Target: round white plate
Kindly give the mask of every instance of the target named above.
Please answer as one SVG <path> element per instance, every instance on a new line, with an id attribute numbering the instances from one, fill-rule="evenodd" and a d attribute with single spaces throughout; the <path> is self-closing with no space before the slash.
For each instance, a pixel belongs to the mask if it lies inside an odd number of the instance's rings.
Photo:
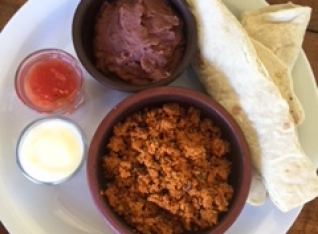
<path id="1" fill-rule="evenodd" d="M 11 20 L 0 34 L 0 176 L 0 218 L 11 234 L 54 234 L 58 233 L 77 234 L 99 234 L 114 233 L 104 221 L 93 204 L 89 194 L 86 182 L 84 167 L 74 178 L 59 186 L 50 186 L 36 185 L 26 179 L 19 171 L 15 161 L 15 147 L 17 139 L 23 127 L 31 121 L 42 116 L 26 108 L 18 99 L 14 91 L 14 76 L 18 63 L 28 54 L 37 49 L 52 47 L 64 49 L 75 55 L 71 39 L 71 26 L 73 14 L 79 0 L 29 0 Z M 316 122 L 318 118 L 318 104 L 314 78 L 303 52 L 298 60 L 293 73 L 296 92 L 304 106 L 306 117 L 304 124 L 299 128 L 300 140 L 308 156 L 317 164 L 318 158 L 314 156 L 318 149 L 317 138 L 318 140 L 318 126 Z M 253 207 L 246 205 L 240 217 L 226 234 L 281 234 L 287 231 L 296 218 L 301 208 L 296 209 L 284 214 L 277 210 L 269 200 L 261 207 Z M 86 102 L 72 117 L 83 129 L 89 141 L 98 124 L 111 108 L 129 94 L 116 91 L 101 86 L 86 73 Z M 236 15 L 243 10 L 250 10 L 266 5 L 262 0 L 223 0 Z M 172 85 L 191 87 L 198 90 L 203 90 L 190 69 Z"/>

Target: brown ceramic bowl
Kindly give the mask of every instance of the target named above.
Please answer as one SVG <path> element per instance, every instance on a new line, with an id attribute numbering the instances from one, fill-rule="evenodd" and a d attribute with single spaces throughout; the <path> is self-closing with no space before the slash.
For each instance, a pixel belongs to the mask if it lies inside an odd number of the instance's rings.
<path id="1" fill-rule="evenodd" d="M 233 186 L 234 192 L 233 198 L 230 204 L 228 212 L 221 215 L 218 225 L 207 230 L 198 232 L 190 232 L 193 234 L 220 234 L 225 232 L 233 223 L 236 220 L 245 204 L 249 189 L 251 180 L 251 167 L 250 156 L 248 146 L 240 128 L 230 114 L 221 106 L 207 96 L 203 94 L 183 88 L 173 87 L 159 87 L 134 94 L 123 101 L 110 111 L 100 124 L 97 129 L 90 144 L 89 153 L 87 160 L 87 176 L 90 192 L 96 206 L 109 224 L 117 233 L 124 234 L 135 234 L 132 228 L 127 225 L 120 217 L 115 214 L 109 206 L 107 201 L 100 195 L 100 191 L 104 188 L 105 180 L 102 171 L 102 158 L 106 153 L 106 146 L 110 138 L 113 134 L 113 128 L 115 124 L 122 121 L 133 113 L 146 107 L 151 107 L 160 106 L 165 103 L 172 102 L 179 103 L 181 106 L 188 107 L 192 106 L 200 110 L 202 118 L 210 118 L 220 128 L 223 138 L 229 142 L 231 149 L 227 156 L 232 163 L 232 171 L 228 182 Z"/>
<path id="2" fill-rule="evenodd" d="M 93 45 L 94 28 L 96 17 L 102 4 L 106 0 L 81 0 L 74 15 L 72 27 L 72 35 L 74 47 L 78 57 L 83 66 L 90 74 L 94 78 L 101 83 L 114 89 L 125 91 L 134 92 L 160 86 L 167 85 L 177 79 L 188 66 L 195 52 L 197 41 L 197 32 L 195 20 L 187 5 L 184 0 L 169 0 L 172 4 L 172 5 L 184 22 L 185 36 L 186 42 L 183 56 L 179 64 L 169 77 L 163 80 L 157 82 L 139 86 L 130 84 L 120 80 L 110 73 L 106 75 L 102 73 L 94 66 Z"/>

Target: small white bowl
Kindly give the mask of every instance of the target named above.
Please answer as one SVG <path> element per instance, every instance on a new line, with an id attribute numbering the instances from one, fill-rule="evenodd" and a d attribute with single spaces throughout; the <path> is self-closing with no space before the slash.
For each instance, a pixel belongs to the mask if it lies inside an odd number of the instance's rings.
<path id="1" fill-rule="evenodd" d="M 46 117 L 33 121 L 24 128 L 18 140 L 16 148 L 16 160 L 19 167 L 24 175 L 33 182 L 39 184 L 59 184 L 69 179 L 79 170 L 83 163 L 87 149 L 86 139 L 80 127 L 74 122 L 64 117 Z"/>

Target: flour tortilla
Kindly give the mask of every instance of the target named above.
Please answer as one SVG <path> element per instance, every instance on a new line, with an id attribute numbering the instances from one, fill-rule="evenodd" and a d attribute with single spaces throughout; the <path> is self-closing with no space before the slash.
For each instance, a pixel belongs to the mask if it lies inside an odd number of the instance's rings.
<path id="1" fill-rule="evenodd" d="M 209 95 L 226 108 L 234 117 L 243 130 L 251 151 L 253 165 L 261 174 L 270 198 L 280 210 L 286 212 L 311 200 L 318 195 L 318 179 L 315 168 L 300 146 L 294 123 L 289 112 L 289 106 L 282 96 L 279 90 L 258 58 L 256 52 L 250 39 L 238 21 L 220 0 L 188 0 L 189 5 L 196 19 L 198 30 L 198 47 L 200 51 L 196 57 L 193 65 Z"/>
<path id="2" fill-rule="evenodd" d="M 241 15 L 241 23 L 249 35 L 251 37 L 262 43 L 277 55 L 280 60 L 284 62 L 289 69 L 292 70 L 302 47 L 303 38 L 310 19 L 311 11 L 310 7 L 301 6 L 290 3 L 285 4 L 270 5 L 254 11 L 246 12 Z"/>
<path id="3" fill-rule="evenodd" d="M 299 126 L 304 120 L 305 116 L 303 108 L 299 100 L 294 91 L 293 86 L 293 82 L 292 77 L 289 70 L 285 64 L 270 50 L 258 41 L 251 39 L 251 40 L 259 58 L 267 70 L 269 74 L 273 81 L 279 89 L 283 97 L 287 102 L 289 104 L 290 112 L 296 126 Z"/>
<path id="4" fill-rule="evenodd" d="M 263 179 L 260 173 L 253 167 L 252 172 L 252 178 L 251 185 L 247 200 L 247 203 L 253 206 L 260 206 L 264 204 L 267 195 L 267 191 L 263 182 Z"/>

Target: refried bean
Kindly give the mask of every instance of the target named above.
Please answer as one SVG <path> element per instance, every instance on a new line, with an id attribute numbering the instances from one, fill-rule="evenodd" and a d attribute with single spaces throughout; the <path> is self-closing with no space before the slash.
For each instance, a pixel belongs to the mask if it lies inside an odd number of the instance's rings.
<path id="1" fill-rule="evenodd" d="M 177 234 L 187 231 L 203 230 L 218 224 L 219 215 L 227 211 L 233 195 L 233 187 L 227 183 L 231 170 L 231 163 L 225 156 L 230 150 L 228 142 L 222 139 L 220 129 L 209 119 L 201 117 L 198 109 L 191 107 L 185 108 L 176 103 L 169 103 L 157 108 L 146 108 L 139 112 L 134 113 L 123 121 L 115 125 L 112 137 L 107 145 L 107 153 L 103 158 L 103 171 L 105 175 L 105 186 L 101 193 L 107 200 L 111 208 L 122 217 L 138 232 L 144 234 Z"/>
<path id="2" fill-rule="evenodd" d="M 106 74 L 110 73 L 125 82 L 137 85 L 144 85 L 159 81 L 168 78 L 173 72 L 182 58 L 184 52 L 185 38 L 184 25 L 182 20 L 172 6 L 168 0 L 117 0 L 115 1 L 105 1 L 102 6 L 96 21 L 94 37 L 94 54 L 96 66 L 102 73 Z"/>

